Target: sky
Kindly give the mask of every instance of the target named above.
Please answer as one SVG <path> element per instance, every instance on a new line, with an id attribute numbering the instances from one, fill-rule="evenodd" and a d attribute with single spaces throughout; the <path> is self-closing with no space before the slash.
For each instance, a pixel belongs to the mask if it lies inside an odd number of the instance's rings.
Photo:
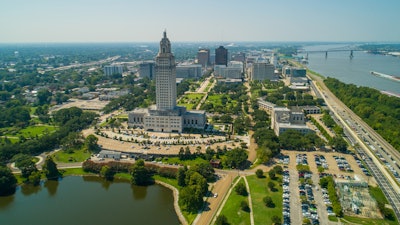
<path id="1" fill-rule="evenodd" d="M 275 42 L 298 41 L 329 41 L 400 42 L 400 21 L 399 16 L 400 0 L 247 0 L 68 0 L 0 0 L 0 43 L 29 42 L 152 42 L 159 41 L 165 28 L 171 41 L 179 42 L 232 41 L 256 41 Z"/>

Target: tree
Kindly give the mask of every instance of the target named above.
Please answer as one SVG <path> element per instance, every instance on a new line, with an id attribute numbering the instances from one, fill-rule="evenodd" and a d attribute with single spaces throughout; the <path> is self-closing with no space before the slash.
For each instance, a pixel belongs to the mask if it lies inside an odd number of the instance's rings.
<path id="1" fill-rule="evenodd" d="M 275 215 L 274 214 L 271 218 L 272 222 L 276 225 L 280 225 L 281 223 L 281 218 L 279 216 Z"/>
<path id="2" fill-rule="evenodd" d="M 269 196 L 267 196 L 263 198 L 263 201 L 266 206 L 270 208 L 274 208 L 275 206 L 275 205 L 271 197 Z"/>
<path id="3" fill-rule="evenodd" d="M 192 212 L 196 212 L 202 207 L 203 203 L 203 199 L 201 193 L 197 187 L 195 186 L 185 186 L 187 187 L 183 187 L 180 191 L 179 198 L 179 204 L 185 211 Z"/>
<path id="4" fill-rule="evenodd" d="M 272 180 L 275 180 L 276 178 L 276 174 L 274 170 L 273 169 L 268 172 L 269 176 Z"/>
<path id="5" fill-rule="evenodd" d="M 226 167 L 231 168 L 239 168 L 243 166 L 247 159 L 247 153 L 244 149 L 238 148 L 236 148 L 232 150 L 227 152 L 223 160 L 223 163 Z"/>
<path id="6" fill-rule="evenodd" d="M 277 165 L 273 167 L 273 171 L 274 170 L 276 174 L 281 174 L 279 175 L 283 174 L 283 170 L 282 166 L 278 165 Z"/>
<path id="7" fill-rule="evenodd" d="M 238 195 L 247 196 L 248 193 L 246 187 L 244 183 L 241 182 L 237 184 L 235 188 L 235 191 Z"/>
<path id="8" fill-rule="evenodd" d="M 33 157 L 27 155 L 23 155 L 16 161 L 15 162 L 15 166 L 21 170 L 21 173 L 22 177 L 27 178 L 31 175 L 32 172 L 37 171 L 37 170 L 34 160 L 33 162 Z"/>
<path id="9" fill-rule="evenodd" d="M 95 153 L 99 151 L 100 149 L 100 148 L 97 143 L 98 142 L 98 138 L 95 135 L 92 134 L 88 135 L 85 139 L 84 144 L 88 151 L 92 152 L 96 152 Z"/>
<path id="10" fill-rule="evenodd" d="M 178 185 L 182 187 L 185 186 L 186 186 L 185 180 L 186 176 L 187 168 L 185 165 L 185 167 L 181 167 L 178 169 L 177 176 Z"/>
<path id="11" fill-rule="evenodd" d="M 264 177 L 263 172 L 261 169 L 257 169 L 255 173 L 258 178 L 263 178 Z"/>
<path id="12" fill-rule="evenodd" d="M 31 173 L 30 174 L 27 180 L 27 182 L 36 186 L 40 184 L 41 176 L 41 172 L 37 170 L 35 171 L 34 171 Z"/>
<path id="13" fill-rule="evenodd" d="M 60 177 L 60 173 L 55 162 L 54 162 L 52 157 L 51 156 L 47 156 L 43 166 L 42 169 L 45 175 L 48 180 L 52 180 L 52 179 L 56 180 Z"/>
<path id="14" fill-rule="evenodd" d="M 240 204 L 241 206 L 241 210 L 246 211 L 244 212 L 249 212 L 250 211 L 249 204 L 248 205 L 247 201 L 243 200 L 243 202 L 242 200 Z"/>
<path id="15" fill-rule="evenodd" d="M 39 105 L 48 104 L 50 103 L 52 94 L 48 89 L 42 89 L 40 90 L 39 90 L 37 94 L 38 100 Z"/>
<path id="16" fill-rule="evenodd" d="M 13 194 L 15 192 L 17 183 L 17 180 L 10 169 L 9 168 L 4 166 L 0 166 L 0 196 L 4 196 Z"/>
<path id="17" fill-rule="evenodd" d="M 269 181 L 267 185 L 271 191 L 275 191 L 275 183 L 271 181 Z"/>
<path id="18" fill-rule="evenodd" d="M 215 179 L 214 174 L 215 176 L 215 172 L 214 169 L 209 162 L 203 162 L 199 164 L 197 164 L 191 167 L 191 170 L 193 170 L 197 172 L 203 176 L 207 181 L 211 181 Z"/>
<path id="19" fill-rule="evenodd" d="M 104 166 L 102 166 L 100 172 L 100 176 L 106 179 L 107 180 L 113 180 L 114 176 L 114 172 L 115 173 L 113 169 L 106 165 Z"/>
<path id="20" fill-rule="evenodd" d="M 135 163 L 131 168 L 131 182 L 136 185 L 145 185 L 148 183 L 149 179 L 149 173 L 147 169 L 145 167 L 144 161 L 140 159 L 135 162 Z"/>
<path id="21" fill-rule="evenodd" d="M 221 214 L 221 215 L 218 216 L 216 220 L 215 225 L 229 225 L 229 224 L 228 220 L 226 216 Z"/>
<path id="22" fill-rule="evenodd" d="M 347 148 L 347 142 L 341 137 L 335 136 L 332 140 L 330 144 L 331 144 L 331 146 L 335 148 L 336 151 L 341 152 L 346 152 Z"/>

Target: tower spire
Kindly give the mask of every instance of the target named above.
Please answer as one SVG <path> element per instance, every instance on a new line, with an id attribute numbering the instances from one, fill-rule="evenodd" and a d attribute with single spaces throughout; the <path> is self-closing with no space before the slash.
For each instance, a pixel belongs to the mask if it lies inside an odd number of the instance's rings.
<path id="1" fill-rule="evenodd" d="M 166 31 L 166 29 L 164 29 L 163 36 L 165 38 L 167 38 Z"/>

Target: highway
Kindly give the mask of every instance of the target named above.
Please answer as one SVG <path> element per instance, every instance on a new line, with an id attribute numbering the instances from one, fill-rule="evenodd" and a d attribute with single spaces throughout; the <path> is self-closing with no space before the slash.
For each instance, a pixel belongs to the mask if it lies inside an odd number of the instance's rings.
<path id="1" fill-rule="evenodd" d="M 309 73 L 308 76 L 312 78 L 313 89 L 320 93 L 326 104 L 333 114 L 333 118 L 342 125 L 345 133 L 350 142 L 354 144 L 356 150 L 364 160 L 368 168 L 389 201 L 398 219 L 400 219 L 400 188 L 394 177 L 393 171 L 398 171 L 397 162 L 400 162 L 399 152 L 388 143 L 336 97 L 324 84 L 322 78 Z M 386 165 L 382 160 L 385 159 Z M 379 156 L 383 156 L 380 160 Z M 396 169 L 393 168 L 395 164 Z M 393 167 L 392 171 L 389 169 Z"/>

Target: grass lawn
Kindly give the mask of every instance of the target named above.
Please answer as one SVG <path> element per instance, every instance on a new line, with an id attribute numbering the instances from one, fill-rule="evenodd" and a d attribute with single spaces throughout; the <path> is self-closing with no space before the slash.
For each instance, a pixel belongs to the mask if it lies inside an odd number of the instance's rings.
<path id="1" fill-rule="evenodd" d="M 338 222 L 338 218 L 335 216 L 328 216 L 329 221 Z"/>
<path id="2" fill-rule="evenodd" d="M 58 128 L 54 126 L 43 125 L 39 125 L 37 126 L 30 126 L 23 129 L 18 132 L 20 134 L 24 136 L 25 137 L 36 136 L 36 135 L 40 136 L 46 133 L 51 133 L 53 132 Z"/>
<path id="3" fill-rule="evenodd" d="M 181 160 L 177 157 L 164 157 L 162 160 L 163 163 L 172 164 L 184 165 L 191 166 L 202 163 L 207 163 L 208 161 L 203 159 L 199 157 L 194 158 L 196 159 L 190 160 Z"/>
<path id="4" fill-rule="evenodd" d="M 62 150 L 59 151 L 54 154 L 54 158 L 55 162 L 69 163 L 74 162 L 82 162 L 88 158 L 90 157 L 91 153 L 86 150 L 82 149 L 80 150 L 76 150 L 72 153 L 68 153 Z"/>
<path id="5" fill-rule="evenodd" d="M 343 218 L 344 220 L 344 222 L 349 222 L 353 224 L 371 225 L 396 225 L 398 224 L 397 221 L 392 221 L 380 219 L 363 218 L 357 217 L 353 217 L 345 215 Z M 341 221 L 343 221 L 342 218 Z"/>
<path id="6" fill-rule="evenodd" d="M 385 204 L 389 204 L 389 203 L 381 189 L 379 187 L 375 187 L 369 186 L 369 192 L 372 197 L 378 202 L 384 202 Z"/>
<path id="7" fill-rule="evenodd" d="M 246 176 L 249 184 L 251 196 L 253 204 L 253 210 L 254 220 L 255 224 L 273 224 L 271 218 L 274 214 L 282 218 L 282 206 L 283 202 L 282 195 L 282 188 L 277 181 L 272 181 L 276 184 L 275 186 L 277 190 L 276 192 L 271 192 L 267 185 L 271 178 L 258 178 L 254 175 Z M 269 208 L 264 205 L 263 198 L 270 195 L 275 204 L 275 208 Z"/>
<path id="8" fill-rule="evenodd" d="M 222 210 L 220 215 L 224 215 L 227 217 L 228 221 L 230 224 L 241 225 L 249 225 L 250 223 L 250 213 L 242 210 L 240 204 L 243 200 L 247 202 L 248 198 L 247 196 L 243 196 L 239 195 L 233 190 L 228 198 L 228 199 Z M 245 184 L 243 179 L 242 179 L 238 182 Z M 253 208 L 254 210 L 254 205 Z"/>
<path id="9" fill-rule="evenodd" d="M 71 176 L 86 175 L 90 175 L 97 176 L 97 174 L 85 172 L 82 168 L 68 168 L 66 169 L 61 169 L 59 170 L 65 178 L 65 176 Z"/>
<path id="10" fill-rule="evenodd" d="M 178 103 L 178 105 L 183 106 L 184 106 L 188 109 L 193 109 L 199 104 L 201 100 L 204 96 L 204 94 L 190 93 L 191 94 L 186 94 L 182 97 Z"/>

